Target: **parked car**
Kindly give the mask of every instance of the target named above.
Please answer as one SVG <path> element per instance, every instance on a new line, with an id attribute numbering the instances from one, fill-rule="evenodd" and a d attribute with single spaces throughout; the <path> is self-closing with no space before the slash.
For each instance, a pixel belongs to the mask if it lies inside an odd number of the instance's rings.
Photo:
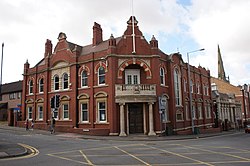
<path id="1" fill-rule="evenodd" d="M 250 125 L 247 125 L 245 129 L 245 133 L 250 133 Z"/>

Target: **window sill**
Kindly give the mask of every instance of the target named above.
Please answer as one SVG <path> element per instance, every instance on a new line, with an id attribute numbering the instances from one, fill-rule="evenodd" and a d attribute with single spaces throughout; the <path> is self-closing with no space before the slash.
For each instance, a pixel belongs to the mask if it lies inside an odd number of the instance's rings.
<path id="1" fill-rule="evenodd" d="M 98 85 L 92 87 L 94 88 L 107 87 L 108 87 L 108 84 L 103 84 L 105 85 Z"/>
<path id="2" fill-rule="evenodd" d="M 99 125 L 105 124 L 109 124 L 109 122 L 96 122 L 93 124 L 101 124 Z"/>
<path id="3" fill-rule="evenodd" d="M 90 89 L 90 87 L 89 86 L 86 86 L 78 88 L 78 90 L 85 89 Z"/>

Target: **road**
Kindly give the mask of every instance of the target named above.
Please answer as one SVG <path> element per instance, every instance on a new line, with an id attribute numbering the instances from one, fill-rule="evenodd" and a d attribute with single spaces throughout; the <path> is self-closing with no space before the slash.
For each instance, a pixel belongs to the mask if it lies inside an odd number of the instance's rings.
<path id="1" fill-rule="evenodd" d="M 58 134 L 54 135 L 47 132 L 24 131 L 24 129 L 14 130 L 8 130 L 0 129 L 0 140 L 18 143 L 31 147 L 37 151 L 32 155 L 25 156 L 6 159 L 0 159 L 0 166 L 32 165 L 37 166 L 51 165 L 56 166 L 73 165 L 77 166 L 82 165 L 151 165 L 188 166 L 192 165 L 199 166 L 250 166 L 250 134 L 246 134 L 242 132 L 236 132 L 232 134 L 212 137 L 194 139 L 178 140 L 156 141 L 128 141 L 112 139 L 113 140 L 105 140 L 83 139 L 80 137 L 73 137 L 69 134 Z"/>

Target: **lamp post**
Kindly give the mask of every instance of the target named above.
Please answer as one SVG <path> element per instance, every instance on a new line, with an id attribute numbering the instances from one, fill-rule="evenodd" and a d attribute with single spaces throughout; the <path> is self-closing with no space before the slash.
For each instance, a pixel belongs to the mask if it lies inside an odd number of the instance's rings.
<path id="1" fill-rule="evenodd" d="M 2 101 L 2 90 L 1 92 L 2 88 L 2 81 L 3 75 L 2 75 L 3 61 L 3 55 L 4 43 L 2 43 L 2 50 L 1 63 L 1 69 L 0 73 L 1 71 L 0 85 L 0 101 Z"/>
<path id="2" fill-rule="evenodd" d="M 191 87 L 192 89 L 191 80 L 190 67 L 189 58 L 189 54 L 192 53 L 202 51 L 206 49 L 203 48 L 201 49 L 196 50 L 188 52 L 187 52 L 188 68 L 188 74 L 189 90 L 189 103 L 191 116 L 192 130 L 192 134 L 194 134 L 194 118 L 193 120 L 194 116 L 193 118 L 194 114 L 194 110 L 192 108 L 192 100 Z"/>
<path id="3" fill-rule="evenodd" d="M 244 117 L 245 119 L 243 123 L 245 129 L 246 126 L 247 120 L 246 112 L 245 99 L 245 91 L 243 87 L 241 90 L 242 91 L 243 99 L 243 103 Z"/>

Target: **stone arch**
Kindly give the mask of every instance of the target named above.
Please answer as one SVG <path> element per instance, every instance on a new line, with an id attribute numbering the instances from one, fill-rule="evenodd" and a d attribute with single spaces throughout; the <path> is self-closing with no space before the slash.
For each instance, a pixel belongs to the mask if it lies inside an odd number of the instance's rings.
<path id="1" fill-rule="evenodd" d="M 35 102 L 38 103 L 43 103 L 44 101 L 44 99 L 42 98 L 37 99 Z"/>
<path id="2" fill-rule="evenodd" d="M 90 70 L 88 66 L 84 65 L 82 65 L 79 70 L 78 75 L 81 76 L 82 72 L 85 71 L 87 72 L 87 75 L 90 75 Z"/>
<path id="3" fill-rule="evenodd" d="M 100 91 L 94 94 L 94 98 L 96 98 L 107 97 L 109 95 L 107 93 L 103 91 Z"/>
<path id="4" fill-rule="evenodd" d="M 62 96 L 60 97 L 60 101 L 69 101 L 70 99 L 71 98 L 67 95 Z"/>
<path id="5" fill-rule="evenodd" d="M 33 104 L 34 102 L 34 100 L 32 99 L 28 99 L 24 102 L 28 104 Z"/>
<path id="6" fill-rule="evenodd" d="M 85 93 L 81 93 L 83 94 L 78 95 L 77 99 L 89 99 L 91 97 L 87 94 Z"/>
<path id="7" fill-rule="evenodd" d="M 118 78 L 121 79 L 122 79 L 122 76 L 123 72 L 127 66 L 134 64 L 136 64 L 143 68 L 145 73 L 146 73 L 146 79 L 151 79 L 152 77 L 152 73 L 150 68 L 144 61 L 139 59 L 133 58 L 134 59 L 130 59 L 125 61 L 119 66 L 118 71 Z"/>
<path id="8" fill-rule="evenodd" d="M 94 70 L 97 75 L 99 67 L 103 66 L 102 67 L 106 70 L 104 71 L 107 72 L 107 67 L 105 63 L 101 61 L 96 65 Z"/>

